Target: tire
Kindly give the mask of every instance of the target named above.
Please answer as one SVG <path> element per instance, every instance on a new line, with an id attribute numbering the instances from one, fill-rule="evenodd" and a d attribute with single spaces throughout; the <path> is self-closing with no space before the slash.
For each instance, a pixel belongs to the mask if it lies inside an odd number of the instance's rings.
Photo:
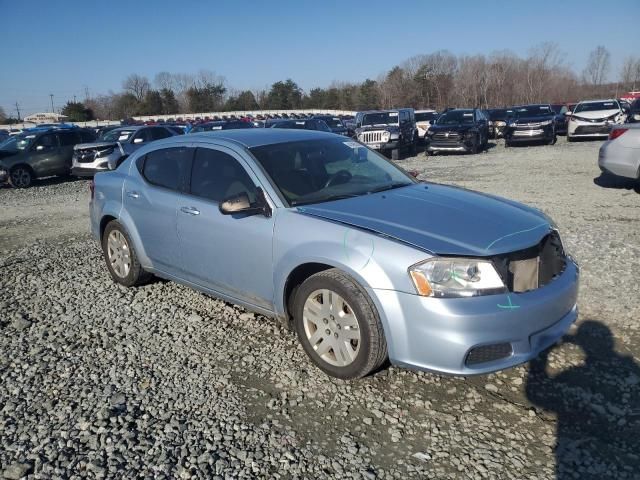
<path id="1" fill-rule="evenodd" d="M 507 148 L 511 147 L 511 145 L 508 140 L 505 140 L 505 148 Z"/>
<path id="2" fill-rule="evenodd" d="M 17 165 L 12 168 L 9 173 L 9 180 L 11 184 L 14 188 L 28 188 L 32 185 L 34 178 L 33 172 L 28 166 L 22 165 Z"/>
<path id="3" fill-rule="evenodd" d="M 557 141 L 557 136 L 554 134 L 552 138 L 548 141 L 548 145 L 554 145 Z"/>
<path id="4" fill-rule="evenodd" d="M 479 145 L 481 141 L 480 136 L 477 136 L 474 141 L 473 145 L 471 149 L 471 153 L 473 154 L 477 154 L 479 151 Z"/>
<path id="5" fill-rule="evenodd" d="M 362 378 L 380 366 L 387 359 L 387 346 L 381 322 L 374 304 L 364 289 L 353 279 L 337 269 L 331 269 L 315 274 L 304 281 L 297 291 L 294 303 L 294 327 L 303 348 L 312 361 L 326 374 L 344 380 Z M 341 350 L 335 352 L 334 345 Z M 327 345 L 320 355 L 323 345 Z M 314 314 L 314 306 L 318 308 Z M 339 311 L 338 315 L 333 314 Z"/>
<path id="6" fill-rule="evenodd" d="M 572 142 L 574 141 L 572 137 L 571 136 L 567 134 L 566 138 L 567 142 Z"/>
<path id="7" fill-rule="evenodd" d="M 397 148 L 395 148 L 391 150 L 391 159 L 394 160 L 399 160 L 400 154 L 399 149 Z"/>
<path id="8" fill-rule="evenodd" d="M 417 147 L 416 142 L 417 144 L 417 138 L 414 142 L 413 141 L 409 147 L 409 152 L 411 156 L 415 156 L 417 153 Z"/>
<path id="9" fill-rule="evenodd" d="M 148 282 L 152 276 L 142 268 L 139 262 L 131 240 L 128 234 L 124 228 L 117 220 L 112 220 L 105 228 L 102 237 L 102 246 L 104 258 L 112 278 L 115 282 L 127 287 L 137 286 Z M 116 258 L 120 258 L 123 262 L 119 263 Z"/>

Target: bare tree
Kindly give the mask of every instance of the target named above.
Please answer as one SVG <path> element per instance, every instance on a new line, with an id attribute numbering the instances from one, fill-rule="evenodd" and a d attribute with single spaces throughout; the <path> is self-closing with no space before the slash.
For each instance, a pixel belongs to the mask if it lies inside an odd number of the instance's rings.
<path id="1" fill-rule="evenodd" d="M 586 82 L 596 86 L 602 85 L 605 81 L 608 74 L 610 63 L 610 53 L 604 46 L 600 45 L 589 54 L 587 65 L 583 71 L 583 75 Z"/>
<path id="2" fill-rule="evenodd" d="M 150 83 L 147 77 L 141 76 L 137 74 L 131 74 L 124 80 L 123 85 L 123 89 L 129 93 L 133 94 L 138 101 L 141 102 L 144 100 L 146 94 L 150 89 Z"/>
<path id="3" fill-rule="evenodd" d="M 0 106 L 0 123 L 2 123 L 6 120 L 7 116 L 3 108 L 3 107 Z"/>
<path id="4" fill-rule="evenodd" d="M 632 91 L 636 91 L 637 88 L 640 88 L 640 58 L 630 56 L 625 59 L 621 68 L 620 77 L 620 83 L 626 88 Z"/>
<path id="5" fill-rule="evenodd" d="M 156 74 L 154 78 L 154 84 L 157 90 L 163 90 L 163 89 L 171 91 L 175 91 L 175 86 L 174 75 L 169 72 L 164 71 Z"/>

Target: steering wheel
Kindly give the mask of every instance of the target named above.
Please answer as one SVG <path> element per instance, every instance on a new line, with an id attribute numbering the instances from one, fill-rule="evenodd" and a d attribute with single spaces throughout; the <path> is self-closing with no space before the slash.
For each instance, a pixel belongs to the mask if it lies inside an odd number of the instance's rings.
<path id="1" fill-rule="evenodd" d="M 331 186 L 335 184 L 339 184 L 346 183 L 352 178 L 352 174 L 347 170 L 343 169 L 338 171 L 329 177 L 324 186 L 326 188 Z M 338 180 L 342 180 L 342 181 L 338 183 Z"/>

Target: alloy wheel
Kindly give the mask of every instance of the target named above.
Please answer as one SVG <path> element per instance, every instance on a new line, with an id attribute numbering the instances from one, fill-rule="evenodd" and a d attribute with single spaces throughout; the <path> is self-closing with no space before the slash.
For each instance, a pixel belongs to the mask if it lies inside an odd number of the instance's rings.
<path id="1" fill-rule="evenodd" d="M 118 230 L 114 230 L 109 233 L 107 244 L 107 254 L 111 266 L 116 275 L 121 278 L 126 278 L 131 270 L 131 252 L 127 241 L 123 234 Z"/>
<path id="2" fill-rule="evenodd" d="M 308 296 L 303 308 L 303 324 L 306 337 L 316 354 L 324 361 L 334 366 L 343 367 L 347 366 L 354 362 L 360 350 L 361 340 L 361 333 L 358 320 L 353 310 L 343 297 L 330 289 L 321 289 L 313 292 Z"/>
<path id="3" fill-rule="evenodd" d="M 30 172 L 26 168 L 18 167 L 11 170 L 10 177 L 12 185 L 17 188 L 24 188 L 28 187 L 31 183 L 32 176 Z"/>

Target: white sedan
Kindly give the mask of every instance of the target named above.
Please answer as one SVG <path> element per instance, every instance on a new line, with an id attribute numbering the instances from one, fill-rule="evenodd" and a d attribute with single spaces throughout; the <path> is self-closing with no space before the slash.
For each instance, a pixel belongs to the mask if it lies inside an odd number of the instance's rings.
<path id="1" fill-rule="evenodd" d="M 640 181 L 640 124 L 627 124 L 616 126 L 612 129 L 608 140 L 600 148 L 598 162 L 600 169 L 604 172 L 623 177 L 634 179 Z"/>
<path id="2" fill-rule="evenodd" d="M 613 125 L 622 124 L 626 120 L 626 115 L 616 99 L 610 99 L 608 100 L 593 100 L 583 101 L 577 104 L 573 112 L 566 114 L 569 120 L 568 125 L 567 140 L 571 141 L 575 138 L 585 138 L 602 137 L 607 136 Z"/>

